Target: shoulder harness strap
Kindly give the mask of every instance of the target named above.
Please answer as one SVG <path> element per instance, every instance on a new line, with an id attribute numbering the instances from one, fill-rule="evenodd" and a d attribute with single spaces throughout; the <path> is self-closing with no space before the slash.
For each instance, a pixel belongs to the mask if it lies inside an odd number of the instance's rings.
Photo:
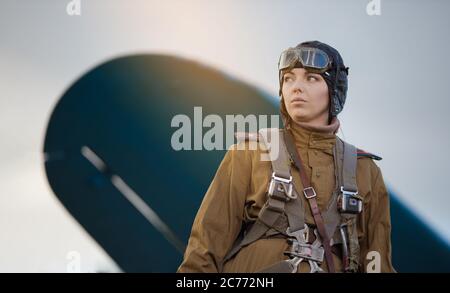
<path id="1" fill-rule="evenodd" d="M 341 196 L 345 193 L 352 194 L 357 196 L 358 191 L 356 181 L 357 159 L 359 155 L 356 147 L 344 141 L 337 137 L 335 150 L 337 159 L 335 162 L 337 163 L 337 178 L 340 195 Z M 357 272 L 359 268 L 360 249 L 357 230 L 357 214 L 341 213 L 341 224 L 339 230 L 341 235 L 343 248 L 343 260 L 344 270 L 347 272 Z"/>
<path id="2" fill-rule="evenodd" d="M 235 132 L 235 134 L 234 134 L 238 142 L 245 141 L 250 141 L 259 142 L 261 139 L 261 135 L 258 133 L 240 132 Z"/>

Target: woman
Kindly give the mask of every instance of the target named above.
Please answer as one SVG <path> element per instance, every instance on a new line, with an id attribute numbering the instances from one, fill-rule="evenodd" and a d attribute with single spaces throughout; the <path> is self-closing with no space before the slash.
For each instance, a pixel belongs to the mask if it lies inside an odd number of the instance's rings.
<path id="1" fill-rule="evenodd" d="M 279 60 L 280 110 L 285 126 L 283 131 L 275 132 L 280 134 L 281 153 L 289 156 L 289 174 L 283 178 L 275 176 L 277 166 L 274 162 L 261 160 L 262 149 L 250 150 L 249 141 L 239 142 L 246 147 L 231 148 L 226 154 L 205 196 L 195 219 L 186 251 L 178 272 L 394 272 L 391 261 L 389 198 L 379 167 L 372 161 L 382 158 L 355 148 L 336 137 L 339 126 L 337 115 L 341 112 L 346 99 L 348 70 L 338 51 L 326 44 L 316 41 L 302 43 L 283 52 Z M 267 138 L 261 132 L 260 141 L 267 142 Z"/>

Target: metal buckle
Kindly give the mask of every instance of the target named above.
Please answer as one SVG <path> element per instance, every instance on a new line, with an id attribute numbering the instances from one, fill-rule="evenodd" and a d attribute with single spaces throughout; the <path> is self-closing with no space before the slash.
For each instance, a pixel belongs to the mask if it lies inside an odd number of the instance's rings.
<path id="1" fill-rule="evenodd" d="M 362 211 L 362 204 L 363 198 L 358 195 L 358 191 L 352 192 L 354 191 L 351 191 L 345 190 L 343 186 L 341 186 L 341 191 L 342 195 L 339 196 L 338 201 L 339 206 L 338 207 L 341 213 L 358 214 Z M 347 206 L 348 201 L 349 203 L 350 201 L 351 208 Z M 357 209 L 353 208 L 357 206 Z"/>
<path id="2" fill-rule="evenodd" d="M 316 197 L 316 193 L 313 187 L 306 187 L 308 188 L 304 188 L 303 191 L 304 194 L 307 199 L 310 199 Z M 308 196 L 306 191 L 308 190 L 312 190 L 313 194 L 309 196 Z"/>
<path id="3" fill-rule="evenodd" d="M 283 192 L 288 198 L 292 199 L 296 199 L 298 195 L 294 194 L 293 196 L 293 191 L 292 176 L 289 177 L 289 179 L 277 176 L 274 171 L 272 174 L 272 179 L 269 185 L 268 195 L 273 196 L 275 191 L 275 188 L 279 187 L 280 184 L 283 189 L 283 190 L 278 189 L 277 191 L 279 192 Z M 285 184 L 289 184 L 288 185 L 287 191 L 285 185 Z"/>
<path id="4" fill-rule="evenodd" d="M 272 179 L 276 179 L 275 180 L 289 184 L 292 182 L 292 177 L 291 175 L 289 179 L 288 179 L 281 177 L 275 175 L 275 172 L 273 172 L 272 175 Z"/>
<path id="5" fill-rule="evenodd" d="M 341 191 L 344 195 L 345 194 L 356 196 L 358 195 L 358 191 L 352 192 L 353 191 L 348 191 L 344 189 L 344 186 L 341 186 Z"/>
<path id="6" fill-rule="evenodd" d="M 290 232 L 290 228 L 287 229 L 286 232 L 288 236 L 295 237 L 292 240 L 292 244 L 289 250 L 284 252 L 285 255 L 289 255 L 291 257 L 297 257 L 301 258 L 305 260 L 317 262 L 322 263 L 324 258 L 324 249 L 321 242 L 316 229 L 314 229 L 314 233 L 316 237 L 312 244 L 308 243 L 309 236 L 308 236 L 310 228 L 305 224 L 305 228 L 294 232 Z"/>

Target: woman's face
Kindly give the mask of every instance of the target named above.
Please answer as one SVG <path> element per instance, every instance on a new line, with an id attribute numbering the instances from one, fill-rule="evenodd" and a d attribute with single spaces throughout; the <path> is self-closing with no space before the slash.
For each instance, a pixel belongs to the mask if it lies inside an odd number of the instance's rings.
<path id="1" fill-rule="evenodd" d="M 295 121 L 308 123 L 312 125 L 328 125 L 329 105 L 329 97 L 327 84 L 320 74 L 311 73 L 302 68 L 293 68 L 292 70 L 284 74 L 282 90 L 285 106 L 290 117 Z"/>

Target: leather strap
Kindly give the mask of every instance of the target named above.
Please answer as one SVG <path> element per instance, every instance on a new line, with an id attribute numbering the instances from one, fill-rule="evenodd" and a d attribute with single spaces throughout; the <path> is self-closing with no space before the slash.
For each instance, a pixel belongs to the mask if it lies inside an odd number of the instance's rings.
<path id="1" fill-rule="evenodd" d="M 297 168 L 299 172 L 303 187 L 303 193 L 307 199 L 311 209 L 314 220 L 323 244 L 326 259 L 329 272 L 334 273 L 335 271 L 333 256 L 330 244 L 330 239 L 326 231 L 325 225 L 318 206 L 316 199 L 316 193 L 314 189 L 311 185 L 310 181 L 305 171 L 303 163 L 295 145 L 294 140 L 290 131 L 286 129 L 284 132 L 285 137 L 286 147 Z"/>

